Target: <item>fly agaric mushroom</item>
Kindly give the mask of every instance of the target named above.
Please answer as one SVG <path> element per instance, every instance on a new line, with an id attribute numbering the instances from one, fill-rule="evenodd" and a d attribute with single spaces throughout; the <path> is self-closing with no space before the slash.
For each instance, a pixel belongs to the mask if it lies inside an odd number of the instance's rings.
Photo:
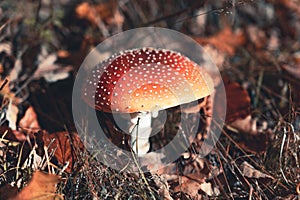
<path id="1" fill-rule="evenodd" d="M 134 151 L 140 155 L 148 152 L 150 146 L 148 141 L 151 131 L 151 118 L 157 116 L 158 111 L 173 107 L 200 99 L 209 95 L 214 91 L 214 85 L 212 79 L 205 69 L 181 54 L 177 52 L 165 49 L 143 48 L 139 49 L 127 50 L 114 55 L 97 65 L 89 75 L 87 80 L 83 88 L 83 97 L 84 101 L 97 110 L 112 113 L 126 113 L 131 115 L 131 123 L 127 130 L 131 135 L 131 146 Z"/>

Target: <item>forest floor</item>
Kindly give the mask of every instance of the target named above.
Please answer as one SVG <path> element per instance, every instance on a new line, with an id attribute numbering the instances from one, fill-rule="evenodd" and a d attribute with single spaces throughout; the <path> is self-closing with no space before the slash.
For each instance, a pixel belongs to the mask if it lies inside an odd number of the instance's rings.
<path id="1" fill-rule="evenodd" d="M 0 97 L 2 102 L 0 112 L 0 199 L 173 199 L 298 199 L 300 195 L 300 15 L 300 0 L 216 0 L 208 1 L 178 0 L 128 1 L 124 0 L 100 1 L 43 0 L 33 1 L 27 0 L 13 1 L 5 0 L 0 2 Z M 191 146 L 175 161 L 166 167 L 151 172 L 152 166 L 146 166 L 150 171 L 142 173 L 129 173 L 125 170 L 117 170 L 100 162 L 94 154 L 88 151 L 82 137 L 78 135 L 72 112 L 72 92 L 77 73 L 82 63 L 91 50 L 99 44 L 117 33 L 140 27 L 161 27 L 177 31 L 188 36 L 201 45 L 219 71 L 223 81 L 219 80 L 220 85 L 224 84 L 226 97 L 216 93 L 214 97 L 199 102 L 189 113 L 201 125 L 191 141 Z M 192 131 L 195 124 L 191 121 L 183 124 L 177 121 L 178 107 L 167 109 L 167 120 L 165 125 L 153 120 L 153 127 L 162 127 L 158 134 L 151 138 L 151 152 L 163 147 L 175 136 L 173 131 L 181 127 L 184 132 Z M 199 152 L 209 125 L 207 106 L 214 105 L 209 112 L 216 113 L 226 98 L 226 115 L 220 137 L 208 155 L 201 157 Z M 104 113 L 98 112 L 98 117 L 114 144 L 124 143 L 124 133 L 116 128 L 111 118 Z"/>

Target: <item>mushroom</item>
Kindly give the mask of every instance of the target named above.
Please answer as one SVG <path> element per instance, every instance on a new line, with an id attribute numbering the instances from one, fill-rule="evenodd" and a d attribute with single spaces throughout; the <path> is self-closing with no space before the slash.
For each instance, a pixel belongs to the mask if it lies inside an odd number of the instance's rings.
<path id="1" fill-rule="evenodd" d="M 205 69 L 181 54 L 172 50 L 149 48 L 127 50 L 111 56 L 106 60 L 96 65 L 89 75 L 84 85 L 82 92 L 83 98 L 86 103 L 97 110 L 110 113 L 124 113 L 131 116 L 130 123 L 126 129 L 131 135 L 131 148 L 139 155 L 147 153 L 150 147 L 149 143 L 149 139 L 151 132 L 151 123 L 152 117 L 156 117 L 159 111 L 194 101 L 210 95 L 214 89 L 214 85 L 212 79 Z"/>

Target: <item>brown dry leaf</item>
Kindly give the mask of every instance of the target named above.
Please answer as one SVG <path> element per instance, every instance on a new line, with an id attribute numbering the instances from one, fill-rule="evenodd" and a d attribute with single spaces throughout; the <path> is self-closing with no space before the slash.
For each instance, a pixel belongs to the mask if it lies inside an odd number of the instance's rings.
<path id="1" fill-rule="evenodd" d="M 111 0 L 94 5 L 84 2 L 80 4 L 76 7 L 76 13 L 79 18 L 85 19 L 88 21 L 93 25 L 98 27 L 104 37 L 108 37 L 110 35 L 109 31 L 106 26 L 106 24 L 116 26 L 117 28 L 117 32 L 123 31 L 122 30 L 122 26 L 124 21 L 124 17 L 123 16 L 120 12 L 118 8 L 118 1 L 116 0 Z"/>
<path id="2" fill-rule="evenodd" d="M 0 199 L 3 200 L 14 198 L 15 198 L 18 192 L 18 188 L 16 186 L 14 187 L 8 184 L 5 185 L 1 187 L 0 188 Z"/>
<path id="3" fill-rule="evenodd" d="M 57 63 L 56 62 L 58 58 L 58 55 L 54 53 L 50 54 L 47 52 L 46 47 L 43 46 L 41 52 L 38 56 L 38 59 L 39 63 L 38 67 L 34 73 L 32 78 L 34 79 L 38 79 L 43 78 L 48 82 L 56 82 L 56 81 L 65 79 L 69 77 L 69 73 L 72 69 L 72 67 L 70 66 L 64 66 L 64 67 Z"/>
<path id="4" fill-rule="evenodd" d="M 256 154 L 260 154 L 265 152 L 268 144 L 269 142 L 269 136 L 273 133 L 269 130 L 267 130 L 261 131 L 263 130 L 258 130 L 256 120 L 251 119 L 253 118 L 249 114 L 246 118 L 242 119 L 237 119 L 233 122 L 227 125 L 228 130 L 235 132 L 241 133 L 240 135 L 240 139 L 242 139 L 238 142 L 239 146 L 248 152 L 250 152 Z"/>
<path id="5" fill-rule="evenodd" d="M 96 25 L 98 22 L 98 18 L 99 16 L 97 14 L 95 9 L 87 2 L 82 2 L 84 3 L 79 4 L 76 9 L 76 14 L 77 14 L 79 18 L 83 18 L 86 19 L 91 22 L 91 23 Z"/>
<path id="6" fill-rule="evenodd" d="M 77 14 L 79 18 L 83 18 L 86 19 L 93 24 L 96 25 L 99 23 L 99 18 L 101 18 L 101 20 L 108 22 L 114 17 L 114 13 L 116 12 L 117 8 L 117 1 L 113 0 L 114 1 L 108 1 L 104 3 L 101 3 L 96 5 L 92 5 L 87 2 L 84 2 L 80 4 L 76 7 L 76 14 Z"/>
<path id="7" fill-rule="evenodd" d="M 299 16 L 300 16 L 300 1 L 298 0 L 279 0 L 279 3 L 283 4 L 285 6 L 293 11 Z"/>
<path id="8" fill-rule="evenodd" d="M 294 65 L 296 66 L 292 66 L 285 64 L 287 65 L 283 65 L 283 68 L 289 73 L 295 77 L 299 79 L 300 79 L 300 64 Z"/>
<path id="9" fill-rule="evenodd" d="M 204 52 L 208 54 L 215 65 L 218 67 L 219 71 L 223 71 L 225 67 L 224 63 L 226 60 L 226 54 L 222 52 L 218 51 L 219 50 L 213 47 L 215 46 L 209 45 L 205 45 L 204 47 L 203 45 Z"/>
<path id="10" fill-rule="evenodd" d="M 230 81 L 228 77 L 224 77 L 223 80 L 225 88 L 226 96 L 221 96 L 221 94 L 217 93 L 216 94 L 214 100 L 216 105 L 214 109 L 217 109 L 216 113 L 221 113 L 223 112 L 217 110 L 221 110 L 224 108 L 218 108 L 218 105 L 224 105 L 222 104 L 217 102 L 221 101 L 225 98 L 226 98 L 227 104 L 226 123 L 229 123 L 234 121 L 238 119 L 243 119 L 247 117 L 250 113 L 250 97 L 247 91 L 238 83 Z"/>
<path id="11" fill-rule="evenodd" d="M 196 176 L 203 178 L 209 173 L 207 169 L 210 166 L 207 166 L 207 161 L 205 158 L 201 158 L 199 155 L 195 154 L 190 154 L 188 160 L 187 158 L 187 163 L 184 168 L 182 173 L 185 174 L 189 174 L 194 173 L 198 175 Z M 188 154 L 190 153 L 186 153 L 184 154 Z"/>
<path id="12" fill-rule="evenodd" d="M 33 107 L 31 105 L 26 111 L 22 119 L 20 120 L 19 125 L 19 126 L 23 128 L 34 129 L 40 129 L 40 128 L 37 118 L 36 112 L 35 112 Z"/>
<path id="13" fill-rule="evenodd" d="M 30 131 L 40 129 L 39 122 L 38 124 L 37 116 L 32 106 L 30 106 L 26 111 L 22 119 L 20 120 L 19 125 L 21 127 L 22 131 L 18 130 L 14 130 L 12 131 L 16 138 L 20 141 L 25 141 L 26 139 L 26 134 L 29 134 L 29 136 L 32 136 Z"/>
<path id="14" fill-rule="evenodd" d="M 246 118 L 242 119 L 237 119 L 233 122 L 228 125 L 227 126 L 228 129 L 240 133 L 240 139 L 242 139 L 238 142 L 239 146 L 248 152 L 255 154 L 261 154 L 265 152 L 267 148 L 267 146 L 269 142 L 269 136 L 273 133 L 269 130 L 265 130 L 265 131 L 258 130 L 256 120 L 251 119 L 253 118 L 249 114 Z"/>
<path id="15" fill-rule="evenodd" d="M 8 139 L 14 141 L 25 141 L 26 139 L 26 138 L 25 134 L 21 132 L 16 130 L 11 130 L 10 128 L 8 129 L 8 133 L 5 137 L 5 139 Z M 1 131 L 2 129 L 3 128 L 5 129 L 8 128 L 8 127 L 1 127 Z M 1 132 L 0 135 L 1 136 L 4 132 Z"/>
<path id="16" fill-rule="evenodd" d="M 255 154 L 261 154 L 265 153 L 268 145 L 270 136 L 273 133 L 269 130 L 262 132 L 255 135 L 246 134 L 242 134 L 242 141 L 238 142 L 239 146 L 248 152 Z"/>
<path id="17" fill-rule="evenodd" d="M 206 38 L 194 38 L 196 41 L 203 45 L 210 44 L 216 47 L 218 50 L 231 56 L 233 56 L 235 53 L 236 48 L 245 44 L 246 40 L 244 33 L 240 30 L 236 32 L 233 32 L 232 28 L 228 25 L 226 24 L 222 30 L 218 33 L 210 37 Z"/>
<path id="18" fill-rule="evenodd" d="M 262 172 L 256 169 L 251 165 L 248 162 L 244 161 L 240 166 L 240 168 L 242 172 L 243 176 L 250 178 L 254 178 L 257 179 L 261 178 L 266 179 L 273 179 L 273 177 Z"/>
<path id="19" fill-rule="evenodd" d="M 209 182 L 205 182 L 200 185 L 200 189 L 204 192 L 209 196 L 215 195 L 214 194 L 215 192 L 214 191 L 211 183 Z"/>
<path id="20" fill-rule="evenodd" d="M 251 43 L 254 44 L 256 50 L 261 49 L 265 47 L 266 47 L 267 43 L 267 37 L 265 31 L 254 25 L 249 25 L 247 28 L 248 37 Z"/>
<path id="21" fill-rule="evenodd" d="M 168 181 L 166 176 L 159 176 L 155 174 L 153 174 L 152 177 L 155 183 L 159 188 L 158 187 L 158 192 L 160 196 L 161 197 L 165 200 L 171 200 L 173 199 L 170 194 L 170 187 L 167 181 Z"/>
<path id="22" fill-rule="evenodd" d="M 13 129 L 12 131 L 9 127 L 1 126 L 0 127 L 0 139 L 1 137 L 0 142 L 2 138 L 3 139 L 4 139 L 14 142 L 23 141 L 23 138 L 25 141 L 26 137 L 24 136 L 25 135 L 21 133 L 17 134 L 14 134 Z"/>
<path id="23" fill-rule="evenodd" d="M 250 97 L 247 91 L 239 84 L 235 82 L 230 81 L 229 78 L 225 77 L 224 82 L 226 94 L 227 104 L 227 111 L 226 118 L 227 128 L 232 131 L 240 133 L 241 141 L 237 143 L 245 150 L 252 153 L 259 154 L 265 152 L 268 142 L 268 137 L 270 133 L 269 131 L 263 131 L 258 130 L 256 120 L 251 117 L 250 106 Z M 215 102 L 221 101 L 225 98 L 216 93 Z M 220 104 L 216 103 L 216 109 L 222 109 L 217 107 Z"/>
<path id="24" fill-rule="evenodd" d="M 256 120 L 253 120 L 250 114 L 246 118 L 242 119 L 237 119 L 231 123 L 230 124 L 228 127 L 231 128 L 233 128 L 239 131 L 239 132 L 246 133 L 254 135 L 258 134 L 257 126 L 256 124 Z"/>
<path id="25" fill-rule="evenodd" d="M 80 137 L 75 133 L 62 132 L 59 132 L 50 134 L 44 133 L 43 136 L 43 140 L 45 145 L 48 149 L 48 152 L 55 151 L 54 154 L 55 158 L 56 158 L 60 165 L 66 165 L 67 161 L 69 163 L 66 169 L 66 172 L 71 172 L 73 168 L 73 166 L 76 160 L 76 154 L 81 151 L 84 150 L 84 146 L 80 139 Z"/>
<path id="26" fill-rule="evenodd" d="M 35 171 L 31 180 L 27 186 L 23 188 L 19 194 L 14 198 L 10 199 L 13 200 L 30 200 L 34 199 L 41 200 L 58 200 L 63 199 L 62 195 L 56 194 L 56 186 L 59 181 L 60 181 L 60 177 L 56 175 L 52 174 L 46 174 L 44 173 L 39 171 Z"/>
<path id="27" fill-rule="evenodd" d="M 182 177 L 181 180 L 181 184 L 175 187 L 174 190 L 176 192 L 182 191 L 183 192 L 187 194 L 193 199 L 198 200 L 202 199 L 202 195 L 199 192 L 200 189 L 201 191 L 201 184 L 204 183 L 204 180 L 197 180 L 199 179 L 193 180 L 187 177 Z"/>

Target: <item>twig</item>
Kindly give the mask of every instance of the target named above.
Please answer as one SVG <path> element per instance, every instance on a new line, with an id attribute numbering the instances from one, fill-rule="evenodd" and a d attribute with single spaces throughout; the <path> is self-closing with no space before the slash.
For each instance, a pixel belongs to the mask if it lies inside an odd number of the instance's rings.
<path id="1" fill-rule="evenodd" d="M 158 22 L 166 20 L 180 15 L 187 12 L 190 12 L 196 9 L 201 7 L 205 4 L 206 0 L 205 0 L 200 3 L 202 4 L 196 3 L 198 4 L 194 4 L 198 6 L 194 6 L 186 8 L 185 8 L 177 12 L 173 13 L 172 14 L 161 17 L 154 20 L 146 23 L 141 26 L 149 26 L 158 23 Z M 222 9 L 213 9 L 209 11 L 188 17 L 182 19 L 177 21 L 172 25 L 174 25 L 178 23 L 180 23 L 188 19 L 190 19 L 198 16 L 210 14 L 209 13 L 219 12 L 224 10 L 224 8 L 220 8 Z"/>
<path id="2" fill-rule="evenodd" d="M 145 176 L 140 167 L 135 155 L 132 149 L 131 150 L 132 157 L 137 167 L 142 179 L 144 182 L 147 188 L 150 193 L 152 199 L 155 200 L 156 200 L 156 199 L 153 193 L 147 180 Z"/>
<path id="3" fill-rule="evenodd" d="M 257 107 L 258 101 L 260 94 L 262 84 L 264 76 L 264 72 L 262 69 L 259 74 L 258 83 L 258 84 L 256 88 L 256 97 L 254 101 L 254 107 Z"/>
<path id="4" fill-rule="evenodd" d="M 25 143 L 24 141 L 22 144 L 22 145 L 18 158 L 16 169 L 16 180 L 18 180 L 19 176 L 19 170 L 20 166 L 19 168 L 20 165 L 22 156 L 23 150 Z"/>
<path id="5" fill-rule="evenodd" d="M 2 83 L 0 87 L 0 91 L 2 91 L 5 86 L 8 82 L 8 79 L 6 77 L 3 83 Z"/>

